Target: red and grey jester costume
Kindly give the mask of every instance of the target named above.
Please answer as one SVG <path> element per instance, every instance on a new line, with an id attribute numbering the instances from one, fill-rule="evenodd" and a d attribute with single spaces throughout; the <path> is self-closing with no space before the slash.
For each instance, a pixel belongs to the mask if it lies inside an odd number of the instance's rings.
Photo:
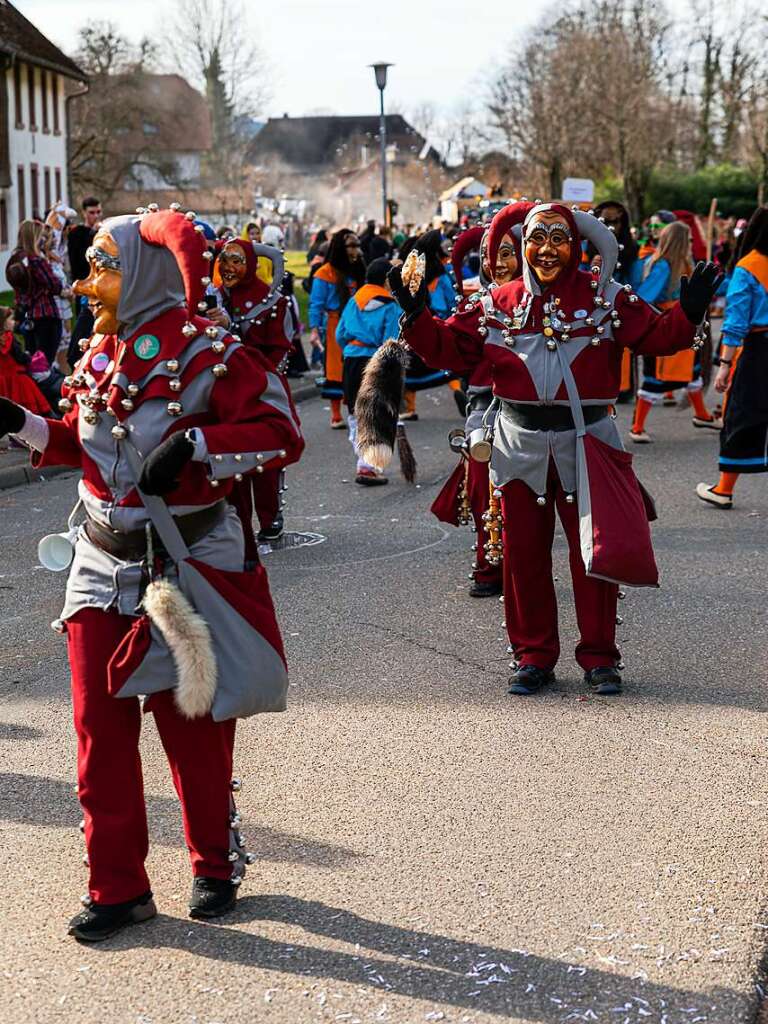
<path id="1" fill-rule="evenodd" d="M 276 248 L 240 239 L 231 239 L 218 249 L 219 258 L 224 249 L 237 248 L 246 260 L 242 282 L 228 289 L 221 280 L 217 265 L 214 272 L 214 282 L 218 287 L 231 322 L 231 332 L 241 338 L 245 345 L 258 351 L 273 371 L 285 382 L 284 369 L 291 350 L 294 327 L 288 300 L 279 290 L 285 273 L 283 254 Z M 258 561 L 258 549 L 253 527 L 253 515 L 255 510 L 262 529 L 268 529 L 281 515 L 284 472 L 280 466 L 266 468 L 260 476 L 249 474 L 234 487 L 230 500 L 238 510 L 244 530 L 247 562 Z M 266 284 L 257 274 L 259 256 L 272 261 L 274 277 L 271 284 Z"/>
<path id="2" fill-rule="evenodd" d="M 657 578 L 648 525 L 649 505 L 635 478 L 609 410 L 619 392 L 622 352 L 626 346 L 638 354 L 661 355 L 678 351 L 693 343 L 695 328 L 678 305 L 661 315 L 610 279 L 619 249 L 613 234 L 594 218 L 554 204 L 540 204 L 527 215 L 523 238 L 523 278 L 463 302 L 458 312 L 443 323 L 423 310 L 404 320 L 403 337 L 427 363 L 468 375 L 484 360 L 490 361 L 494 395 L 499 403 L 490 476 L 501 493 L 503 519 L 504 589 L 507 630 L 520 665 L 552 671 L 560 653 L 551 555 L 556 507 L 567 537 L 580 638 L 575 657 L 585 671 L 619 664 L 615 639 L 617 584 L 657 585 Z M 525 256 L 528 224 L 540 213 L 553 214 L 570 242 L 570 260 L 549 288 L 543 289 Z M 581 230 L 603 256 L 600 280 L 580 270 Z M 494 267 L 501 233 L 491 230 L 488 261 Z"/>
<path id="3" fill-rule="evenodd" d="M 101 228 L 117 245 L 122 283 L 117 311 L 118 335 L 93 335 L 64 390 L 62 421 L 38 420 L 19 434 L 36 448 L 35 465 L 69 465 L 83 470 L 78 492 L 88 517 L 78 537 L 61 620 L 67 636 L 78 747 L 78 792 L 83 811 L 89 870 L 89 899 L 104 907 L 136 899 L 150 889 L 144 863 L 149 845 L 138 744 L 142 713 L 138 698 L 116 693 L 132 666 L 114 662 L 118 648 L 129 662 L 133 634 L 151 571 L 173 580 L 174 566 L 154 537 L 154 560 L 148 557 L 149 516 L 138 493 L 125 452 L 126 437 L 145 461 L 170 437 L 184 432 L 195 449 L 165 500 L 194 559 L 219 571 L 243 574 L 243 534 L 237 514 L 224 502 L 234 483 L 245 472 L 296 461 L 304 447 L 298 420 L 284 384 L 257 353 L 199 316 L 193 315 L 208 279 L 204 242 L 181 212 L 164 211 L 109 219 Z M 210 713 L 188 717 L 175 698 L 173 677 L 155 685 L 142 710 L 153 712 L 182 806 L 185 832 L 194 876 L 234 881 L 244 862 L 235 830 L 230 793 L 235 720 L 215 721 Z M 264 649 L 283 657 L 264 571 L 258 568 L 246 578 L 265 611 Z"/>

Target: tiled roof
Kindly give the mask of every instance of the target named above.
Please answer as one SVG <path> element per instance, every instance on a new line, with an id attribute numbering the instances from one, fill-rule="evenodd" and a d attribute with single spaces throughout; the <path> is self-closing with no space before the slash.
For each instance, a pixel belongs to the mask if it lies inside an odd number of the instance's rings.
<path id="1" fill-rule="evenodd" d="M 78 66 L 47 38 L 7 0 L 0 0 L 0 54 L 5 54 L 16 60 L 23 60 L 50 69 L 68 77 L 81 81 L 86 81 L 87 77 Z"/>

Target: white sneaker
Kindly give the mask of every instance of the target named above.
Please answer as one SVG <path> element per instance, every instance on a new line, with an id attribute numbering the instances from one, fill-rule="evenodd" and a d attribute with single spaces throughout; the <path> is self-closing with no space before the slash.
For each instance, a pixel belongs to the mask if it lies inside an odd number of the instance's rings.
<path id="1" fill-rule="evenodd" d="M 629 437 L 632 442 L 640 444 L 646 444 L 653 443 L 652 437 L 644 430 L 637 432 L 630 430 Z"/>
<path id="2" fill-rule="evenodd" d="M 696 490 L 697 496 L 703 501 L 716 507 L 724 509 L 731 509 L 733 505 L 732 495 L 727 495 L 719 494 L 714 492 L 714 485 L 708 485 L 702 482 L 697 485 Z"/>
<path id="3" fill-rule="evenodd" d="M 700 417 L 694 416 L 692 420 L 694 427 L 701 428 L 705 428 L 719 431 L 722 430 L 723 423 L 722 419 L 714 416 L 710 419 L 704 419 Z"/>

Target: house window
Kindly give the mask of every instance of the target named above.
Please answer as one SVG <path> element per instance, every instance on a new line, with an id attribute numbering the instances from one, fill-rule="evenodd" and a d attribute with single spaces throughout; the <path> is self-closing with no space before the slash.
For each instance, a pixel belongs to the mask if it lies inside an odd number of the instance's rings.
<path id="1" fill-rule="evenodd" d="M 27 69 L 28 98 L 29 106 L 29 126 L 31 131 L 37 131 L 36 119 L 35 98 L 35 70 L 33 66 L 28 64 Z"/>
<path id="2" fill-rule="evenodd" d="M 0 249 L 4 249 L 8 248 L 9 241 L 8 236 L 8 229 L 7 206 L 5 198 L 0 198 Z"/>
<path id="3" fill-rule="evenodd" d="M 52 95 L 53 117 L 53 128 L 55 134 L 60 134 L 59 90 L 59 76 L 54 74 L 52 77 Z"/>
<path id="4" fill-rule="evenodd" d="M 38 166 L 34 164 L 30 164 L 30 171 L 31 211 L 31 217 L 40 217 L 39 176 Z"/>
<path id="5" fill-rule="evenodd" d="M 62 179 L 61 170 L 57 167 L 54 172 L 55 176 L 55 185 L 56 201 L 60 201 L 64 199 L 62 188 Z"/>
<path id="6" fill-rule="evenodd" d="M 52 204 L 51 199 L 51 179 L 50 168 L 46 167 L 44 170 L 44 187 L 45 211 L 49 210 Z"/>
<path id="7" fill-rule="evenodd" d="M 42 126 L 44 134 L 50 132 L 49 122 L 48 99 L 48 74 L 46 70 L 41 70 L 41 96 L 42 118 Z"/>
<path id="8" fill-rule="evenodd" d="M 25 180 L 24 167 L 20 164 L 17 168 L 17 184 L 18 206 L 18 218 L 20 222 L 26 219 L 26 199 Z"/>
<path id="9" fill-rule="evenodd" d="M 13 68 L 14 96 L 15 112 L 15 127 L 18 129 L 23 128 L 22 82 L 21 81 L 21 63 L 15 60 Z"/>

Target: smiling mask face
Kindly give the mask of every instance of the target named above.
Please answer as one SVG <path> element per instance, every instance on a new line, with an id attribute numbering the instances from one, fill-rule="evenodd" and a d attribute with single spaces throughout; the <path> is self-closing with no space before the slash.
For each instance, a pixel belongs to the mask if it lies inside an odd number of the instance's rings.
<path id="1" fill-rule="evenodd" d="M 86 297 L 94 318 L 94 333 L 107 334 L 117 333 L 118 327 L 117 311 L 120 299 L 122 283 L 118 246 L 109 232 L 100 230 L 94 238 L 93 243 L 86 252 L 89 266 L 88 278 L 73 283 L 73 293 Z"/>
<path id="2" fill-rule="evenodd" d="M 557 279 L 570 262 L 573 242 L 570 228 L 561 215 L 555 211 L 543 211 L 534 215 L 525 230 L 525 253 L 526 259 L 541 287 L 550 287 Z"/>

